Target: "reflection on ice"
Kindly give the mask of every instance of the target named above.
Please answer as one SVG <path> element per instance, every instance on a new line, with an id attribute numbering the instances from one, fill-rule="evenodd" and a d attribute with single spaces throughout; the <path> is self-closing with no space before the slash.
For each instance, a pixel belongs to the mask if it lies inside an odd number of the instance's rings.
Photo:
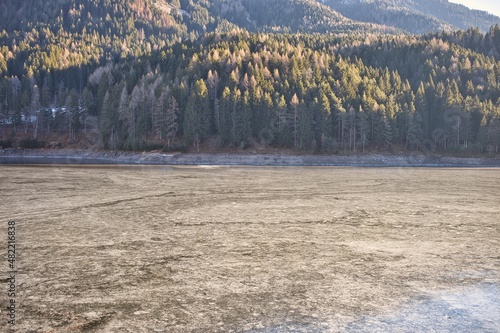
<path id="1" fill-rule="evenodd" d="M 393 314 L 371 317 L 365 317 L 350 324 L 347 328 L 347 332 L 432 332 L 448 332 L 452 333 L 459 332 L 500 332 L 500 286 L 491 284 L 484 284 L 477 286 L 466 287 L 457 290 L 436 292 L 413 302 L 407 307 Z"/>

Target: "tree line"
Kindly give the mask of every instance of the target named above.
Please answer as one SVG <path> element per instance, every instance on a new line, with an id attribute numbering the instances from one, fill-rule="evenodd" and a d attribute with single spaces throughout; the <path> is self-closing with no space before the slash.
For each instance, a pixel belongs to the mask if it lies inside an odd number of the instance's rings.
<path id="1" fill-rule="evenodd" d="M 199 40 L 177 43 L 154 52 L 149 56 L 112 60 L 102 65 L 74 67 L 66 70 L 41 72 L 33 76 L 4 76 L 0 81 L 0 95 L 1 133 L 4 139 L 30 138 L 49 142 L 56 138 L 97 148 L 134 150 L 161 148 L 202 150 L 207 144 L 215 148 L 279 147 L 311 152 L 337 153 L 402 150 L 439 150 L 451 152 L 476 153 L 498 151 L 500 143 L 500 65 L 496 51 L 500 30 L 498 26 L 485 35 L 473 29 L 467 32 L 421 36 L 339 35 L 292 35 L 253 33 L 236 30 L 229 33 L 212 33 Z M 473 44 L 468 41 L 478 35 L 481 42 Z"/>

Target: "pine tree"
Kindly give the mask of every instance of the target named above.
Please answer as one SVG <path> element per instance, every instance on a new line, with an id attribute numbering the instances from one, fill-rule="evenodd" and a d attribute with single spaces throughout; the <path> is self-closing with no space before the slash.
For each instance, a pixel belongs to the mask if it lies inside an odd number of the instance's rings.
<path id="1" fill-rule="evenodd" d="M 167 147 L 170 148 L 174 141 L 177 135 L 178 129 L 178 124 L 177 119 L 179 111 L 178 103 L 172 95 L 169 99 L 169 104 L 166 113 L 166 131 Z"/>
<path id="2" fill-rule="evenodd" d="M 13 76 L 10 80 L 11 89 L 10 90 L 10 102 L 9 107 L 10 111 L 9 114 L 13 124 L 13 129 L 14 133 L 17 133 L 18 127 L 22 124 L 21 105 L 21 82 L 17 76 Z"/>
<path id="3" fill-rule="evenodd" d="M 299 104 L 299 100 L 296 93 L 292 96 L 291 102 L 290 100 L 290 105 L 292 109 L 293 123 L 293 129 L 294 147 L 298 148 L 298 142 L 299 122 L 299 112 L 298 108 Z"/>
<path id="4" fill-rule="evenodd" d="M 260 130 L 264 127 L 264 123 L 263 108 L 261 107 L 262 99 L 262 92 L 260 87 L 256 86 L 251 86 L 250 93 L 250 104 L 252 115 L 251 120 L 252 118 L 252 133 L 253 137 L 257 137 Z M 252 81 L 253 76 L 252 76 L 250 81 Z"/>
<path id="5" fill-rule="evenodd" d="M 299 143 L 299 147 L 303 149 L 305 148 L 309 148 L 314 138 L 313 129 L 313 121 L 312 112 L 306 109 L 304 102 L 301 102 L 298 107 L 299 117 L 298 131 Z"/>
<path id="6" fill-rule="evenodd" d="M 337 134 L 337 141 L 341 143 L 341 144 L 344 149 L 344 134 L 346 127 L 346 111 L 342 104 L 341 100 L 335 95 L 333 95 L 332 102 L 331 106 L 332 106 L 333 117 L 331 117 L 332 124 L 332 128 L 336 127 L 335 126 L 334 122 L 336 122 Z"/>
<path id="7" fill-rule="evenodd" d="M 193 90 L 188 99 L 185 112 L 184 127 L 184 135 L 187 141 L 193 144 L 198 152 L 200 149 L 200 144 L 204 138 L 208 135 L 210 123 L 210 114 L 208 92 L 205 82 L 201 80 L 196 81 Z"/>
<path id="8" fill-rule="evenodd" d="M 76 133 L 80 130 L 81 126 L 80 112 L 77 93 L 73 89 L 66 98 L 65 106 L 66 110 L 68 125 L 67 124 L 69 135 L 71 140 L 76 140 Z"/>
<path id="9" fill-rule="evenodd" d="M 289 118 L 287 106 L 285 99 L 283 95 L 277 96 L 276 103 L 277 116 L 276 123 L 277 125 L 275 129 L 276 134 L 280 145 L 286 146 L 288 142 L 288 118 Z"/>
<path id="10" fill-rule="evenodd" d="M 120 109 L 120 113 L 122 116 L 125 123 L 125 127 L 127 131 L 127 136 L 128 146 L 133 149 L 137 149 L 139 144 L 138 129 L 138 115 L 142 111 L 143 93 L 143 85 L 136 85 L 133 90 L 128 101 L 128 105 L 122 109 Z M 122 100 L 121 98 L 120 103 L 121 105 Z M 122 92 L 122 98 L 123 96 L 123 90 Z M 123 109 L 125 112 L 121 112 Z"/>
<path id="11" fill-rule="evenodd" d="M 252 116 L 250 100 L 251 99 L 250 94 L 247 89 L 243 95 L 241 103 L 242 113 L 242 117 L 240 122 L 240 126 L 239 130 L 241 134 L 241 143 L 245 147 L 249 146 L 252 141 L 252 129 L 251 125 L 252 121 Z"/>
<path id="12" fill-rule="evenodd" d="M 464 147 L 466 148 L 469 146 L 470 134 L 472 130 L 472 116 L 474 108 L 474 102 L 472 98 L 473 97 L 468 96 L 464 99 L 463 116 L 463 123 Z"/>
<path id="13" fill-rule="evenodd" d="M 117 129 L 118 119 L 120 115 L 113 105 L 112 97 L 111 97 L 109 92 L 107 92 L 104 97 L 102 106 L 103 108 L 101 115 L 99 124 L 101 136 L 104 146 L 110 149 L 114 150 L 118 148 L 118 136 Z"/>
<path id="14" fill-rule="evenodd" d="M 30 106 L 31 112 L 34 116 L 35 114 L 35 123 L 33 127 L 33 139 L 37 139 L 39 127 L 39 119 L 41 115 L 39 111 L 40 111 L 40 96 L 38 87 L 36 84 L 33 86 L 32 93 Z"/>
<path id="15" fill-rule="evenodd" d="M 242 118 L 243 110 L 242 112 L 241 97 L 241 92 L 238 87 L 235 86 L 232 91 L 231 96 L 231 109 L 230 107 L 231 115 L 231 145 L 236 148 L 241 142 L 241 134 L 239 130 Z"/>
<path id="16" fill-rule="evenodd" d="M 494 149 L 495 153 L 498 153 L 500 148 L 500 109 L 498 106 L 495 110 L 490 124 L 492 133 L 492 144 L 494 145 Z M 500 30 L 499 33 L 500 35 Z"/>
<path id="17" fill-rule="evenodd" d="M 160 142 L 165 138 L 166 134 L 166 110 L 168 102 L 168 90 L 163 90 L 159 98 L 155 102 L 154 110 L 153 115 L 153 129 L 155 136 L 159 137 Z"/>
<path id="18" fill-rule="evenodd" d="M 213 111 L 213 118 L 212 122 L 213 124 L 213 128 L 217 134 L 220 130 L 220 109 L 218 97 L 218 89 L 220 78 L 217 71 L 212 72 L 210 69 L 208 73 L 207 83 L 206 83 L 210 99 L 211 107 Z"/>
<path id="19" fill-rule="evenodd" d="M 184 136 L 187 141 L 193 144 L 193 145 L 199 152 L 199 147 L 202 133 L 201 116 L 196 106 L 196 98 L 193 93 L 189 98 L 186 106 L 184 118 Z"/>
<path id="20" fill-rule="evenodd" d="M 326 92 L 325 91 L 330 87 L 324 88 L 320 90 L 319 95 L 319 111 L 318 109 L 319 114 L 317 114 L 317 119 L 319 127 L 319 131 L 322 137 L 330 137 L 334 134 L 331 129 L 331 104 Z"/>
<path id="21" fill-rule="evenodd" d="M 415 107 L 416 111 L 419 115 L 422 120 L 422 129 L 424 134 L 428 136 L 430 135 L 430 125 L 429 127 L 430 119 L 429 110 L 427 104 L 426 91 L 423 82 L 421 82 L 417 91 L 415 99 Z"/>
<path id="22" fill-rule="evenodd" d="M 389 117 L 386 115 L 384 115 L 383 122 L 384 127 L 383 128 L 383 138 L 386 149 L 393 145 L 393 131 Z"/>
<path id="23" fill-rule="evenodd" d="M 445 133 L 443 141 L 445 151 L 448 146 L 448 141 L 455 137 L 455 145 L 458 146 L 459 144 L 461 121 L 461 110 L 462 98 L 456 81 L 448 82 L 448 83 L 445 89 L 443 98 L 444 106 L 444 113 L 443 117 L 444 121 L 444 129 Z"/>
<path id="24" fill-rule="evenodd" d="M 274 104 L 272 100 L 271 94 L 269 92 L 265 92 L 261 97 L 260 106 L 262 110 L 261 115 L 262 113 L 262 125 L 263 127 L 259 130 L 258 137 L 262 145 L 266 148 L 273 142 L 274 138 L 274 134 L 273 130 L 275 123 L 274 110 Z"/>
<path id="25" fill-rule="evenodd" d="M 139 139 L 139 145 L 142 146 L 146 142 L 148 133 L 150 133 L 152 126 L 153 115 L 154 105 L 154 91 L 152 86 L 146 85 L 146 83 L 141 84 L 142 94 L 142 99 L 141 104 L 137 106 L 136 110 L 137 122 L 136 129 L 137 127 L 137 136 Z"/>
<path id="26" fill-rule="evenodd" d="M 229 87 L 225 87 L 222 94 L 220 106 L 220 119 L 219 134 L 219 138 L 221 145 L 225 145 L 229 143 L 231 139 L 231 112 L 232 108 L 231 93 Z"/>
<path id="27" fill-rule="evenodd" d="M 424 141 L 423 121 L 422 118 L 421 113 L 417 111 L 415 106 L 411 103 L 410 108 L 409 121 L 408 136 L 408 140 L 410 147 L 415 146 L 418 148 L 423 148 L 422 145 Z"/>
<path id="28" fill-rule="evenodd" d="M 86 133 L 88 128 L 89 122 L 89 116 L 93 113 L 92 109 L 94 108 L 94 98 L 92 92 L 88 88 L 84 88 L 82 95 L 80 99 L 80 103 L 82 110 L 82 115 L 84 127 L 84 132 Z"/>
<path id="29" fill-rule="evenodd" d="M 369 116 L 367 112 L 363 110 L 363 109 L 360 105 L 359 111 L 357 115 L 357 123 L 360 141 L 362 148 L 362 152 L 364 153 L 365 152 L 365 148 L 367 144 L 367 139 L 369 135 L 368 130 L 369 132 Z"/>
<path id="30" fill-rule="evenodd" d="M 491 127 L 489 125 L 488 118 L 486 114 L 484 114 L 482 118 L 480 123 L 480 127 L 478 133 L 478 143 L 480 144 L 482 152 L 486 151 L 490 142 L 491 136 L 491 130 L 490 132 Z"/>
<path id="31" fill-rule="evenodd" d="M 351 151 L 355 150 L 356 144 L 356 114 L 355 110 L 353 106 L 351 106 L 347 115 L 347 120 L 348 124 L 347 124 L 349 131 L 349 150 Z"/>

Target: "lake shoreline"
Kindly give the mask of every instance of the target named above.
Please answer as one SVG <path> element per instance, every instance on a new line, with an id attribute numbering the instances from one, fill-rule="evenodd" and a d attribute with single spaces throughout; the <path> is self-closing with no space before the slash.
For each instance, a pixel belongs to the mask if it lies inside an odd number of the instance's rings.
<path id="1" fill-rule="evenodd" d="M 9 165 L 18 164 L 51 165 L 55 164 L 64 165 L 211 165 L 240 166 L 342 166 L 365 167 L 500 167 L 500 158 L 463 158 L 433 155 L 416 154 L 410 155 L 373 154 L 361 155 L 293 155 L 265 154 L 233 154 L 181 153 L 173 154 L 154 152 L 141 153 L 135 152 L 109 151 L 69 150 L 67 149 L 47 150 L 0 149 L 0 164 Z"/>

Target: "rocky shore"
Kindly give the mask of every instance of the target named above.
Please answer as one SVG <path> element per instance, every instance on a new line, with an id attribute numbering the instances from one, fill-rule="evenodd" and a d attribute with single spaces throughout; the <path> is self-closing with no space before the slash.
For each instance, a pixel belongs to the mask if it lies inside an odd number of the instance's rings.
<path id="1" fill-rule="evenodd" d="M 74 150 L 61 149 L 53 150 L 32 150 L 6 149 L 0 151 L 0 164 L 32 164 L 49 165 L 53 164 L 72 165 L 223 165 L 246 166 L 349 166 L 372 167 L 500 167 L 500 158 L 496 157 L 486 158 L 462 158 L 420 154 L 410 155 L 373 154 L 344 156 L 338 155 L 290 155 L 268 154 L 210 154 L 202 153 L 172 154 L 156 152 L 139 153 L 135 152 Z"/>

